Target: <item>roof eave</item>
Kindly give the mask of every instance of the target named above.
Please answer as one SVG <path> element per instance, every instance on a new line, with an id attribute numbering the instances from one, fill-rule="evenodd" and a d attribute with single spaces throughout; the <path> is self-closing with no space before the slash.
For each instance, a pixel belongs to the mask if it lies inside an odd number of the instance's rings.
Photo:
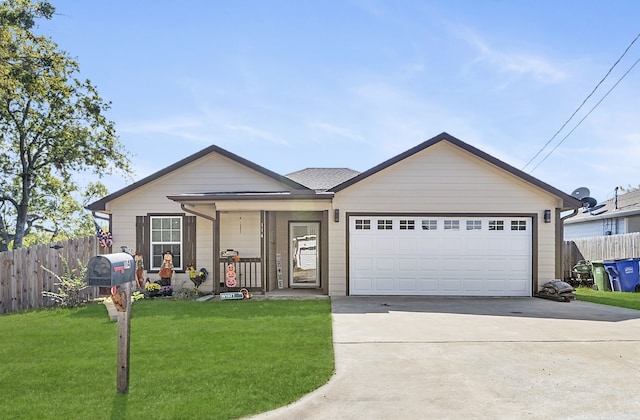
<path id="1" fill-rule="evenodd" d="M 179 203 L 194 202 L 203 203 L 221 201 L 256 201 L 279 200 L 332 200 L 334 193 L 316 193 L 312 191 L 309 193 L 303 192 L 261 193 L 226 193 L 204 194 L 184 194 L 167 196 L 168 199 Z"/>

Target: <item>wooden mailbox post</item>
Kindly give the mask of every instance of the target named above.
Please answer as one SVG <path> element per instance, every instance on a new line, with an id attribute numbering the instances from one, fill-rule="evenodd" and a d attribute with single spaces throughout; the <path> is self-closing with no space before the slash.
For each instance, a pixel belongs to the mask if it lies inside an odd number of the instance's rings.
<path id="1" fill-rule="evenodd" d="M 87 269 L 87 282 L 89 286 L 115 287 L 121 290 L 111 296 L 118 312 L 118 318 L 117 389 L 117 393 L 128 393 L 129 383 L 130 338 L 131 284 L 135 278 L 135 266 L 134 259 L 129 253 L 117 253 L 94 256 L 89 262 Z"/>

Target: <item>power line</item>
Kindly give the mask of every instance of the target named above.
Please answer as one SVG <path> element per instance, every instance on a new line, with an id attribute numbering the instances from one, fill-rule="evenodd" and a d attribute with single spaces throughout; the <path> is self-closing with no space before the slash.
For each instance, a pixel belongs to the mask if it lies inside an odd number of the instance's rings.
<path id="1" fill-rule="evenodd" d="M 532 172 L 552 154 L 564 141 L 568 137 L 575 131 L 578 127 L 595 109 L 628 74 L 640 61 L 640 58 L 634 62 L 634 63 L 618 80 L 607 92 L 589 111 L 559 143 L 535 166 L 531 171 Z"/>
<path id="2" fill-rule="evenodd" d="M 583 101 L 581 104 L 556 132 L 534 156 L 526 163 L 522 169 L 523 170 L 533 162 L 547 147 L 566 126 L 582 108 L 591 97 L 610 74 L 613 70 L 626 54 L 633 45 L 640 37 L 640 32 L 631 42 L 618 59 L 614 63 L 601 80 L 597 84 L 591 92 Z M 539 166 L 540 162 L 532 171 Z M 557 148 L 557 145 L 552 151 Z M 579 125 L 583 121 L 580 121 Z M 564 141 L 565 137 L 561 142 Z M 544 158 L 548 157 L 548 155 Z"/>

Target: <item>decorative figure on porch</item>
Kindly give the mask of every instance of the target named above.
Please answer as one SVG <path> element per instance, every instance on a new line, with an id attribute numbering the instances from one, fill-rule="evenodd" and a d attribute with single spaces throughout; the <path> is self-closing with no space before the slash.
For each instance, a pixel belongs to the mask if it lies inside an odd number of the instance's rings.
<path id="1" fill-rule="evenodd" d="M 174 270 L 172 259 L 172 255 L 170 251 L 166 251 L 164 254 L 164 258 L 159 274 L 161 280 L 160 282 L 161 286 L 167 286 L 171 284 L 171 280 L 173 276 Z"/>
<path id="2" fill-rule="evenodd" d="M 243 288 L 239 291 L 242 293 L 243 299 L 244 300 L 251 299 L 253 296 L 253 294 L 249 292 L 246 288 Z"/>
<path id="3" fill-rule="evenodd" d="M 201 268 L 197 273 L 193 264 L 194 263 L 188 264 L 187 271 L 188 271 L 190 280 L 194 283 L 196 289 L 198 289 L 201 284 L 205 281 L 208 275 L 208 271 L 204 268 Z"/>
<path id="4" fill-rule="evenodd" d="M 226 278 L 226 286 L 230 288 L 237 287 L 236 274 L 235 266 L 232 262 L 227 265 L 227 270 L 225 278 Z"/>
<path id="5" fill-rule="evenodd" d="M 143 288 L 145 280 L 144 275 L 144 267 L 143 258 L 140 252 L 136 251 L 134 258 L 136 271 L 135 272 L 136 276 L 136 280 L 138 288 Z"/>

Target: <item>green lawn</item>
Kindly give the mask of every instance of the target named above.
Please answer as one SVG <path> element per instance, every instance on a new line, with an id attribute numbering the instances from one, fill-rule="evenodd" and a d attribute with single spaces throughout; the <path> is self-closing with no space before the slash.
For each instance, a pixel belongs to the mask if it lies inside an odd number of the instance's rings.
<path id="1" fill-rule="evenodd" d="M 607 305 L 640 310 L 640 293 L 618 292 L 596 291 L 590 288 L 584 287 L 580 287 L 576 289 L 576 296 L 577 300 L 585 301 Z"/>
<path id="2" fill-rule="evenodd" d="M 292 402 L 328 381 L 334 372 L 330 304 L 330 300 L 265 300 L 200 302 L 144 299 L 133 305 L 130 334 L 130 372 L 129 393 L 123 395 L 116 392 L 118 331 L 116 322 L 109 322 L 105 306 L 98 303 L 75 309 L 55 309 L 31 311 L 0 316 L 0 397 L 0 419 L 232 419 L 269 410 Z"/>

